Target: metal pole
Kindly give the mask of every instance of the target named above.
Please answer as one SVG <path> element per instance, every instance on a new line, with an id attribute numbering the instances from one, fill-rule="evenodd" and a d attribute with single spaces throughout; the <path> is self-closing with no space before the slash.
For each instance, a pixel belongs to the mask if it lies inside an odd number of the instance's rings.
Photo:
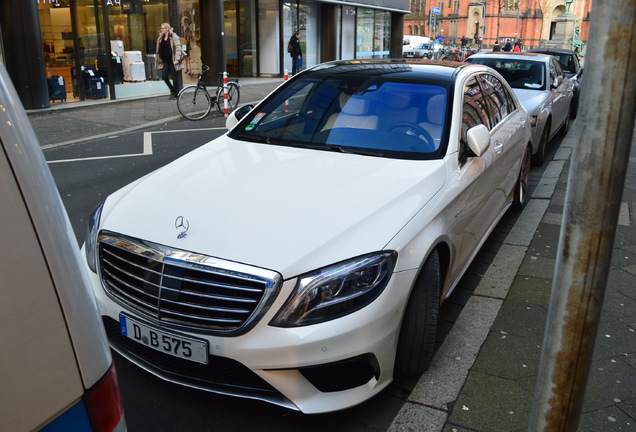
<path id="1" fill-rule="evenodd" d="M 615 0 L 610 2 L 595 2 L 592 11 L 588 54 L 586 58 L 579 115 L 576 122 L 578 141 L 573 151 L 551 298 L 529 431 L 576 431 L 580 416 L 609 270 L 612 249 L 633 134 L 636 98 L 636 0 Z"/>

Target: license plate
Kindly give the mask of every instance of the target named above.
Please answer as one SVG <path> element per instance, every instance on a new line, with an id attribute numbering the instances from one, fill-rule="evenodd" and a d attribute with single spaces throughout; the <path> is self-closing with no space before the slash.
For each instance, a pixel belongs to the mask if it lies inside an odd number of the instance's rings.
<path id="1" fill-rule="evenodd" d="M 133 319 L 120 313 L 120 330 L 122 335 L 155 350 L 183 359 L 203 364 L 208 364 L 208 354 L 207 341 L 204 341 L 186 337 L 154 328 Z"/>

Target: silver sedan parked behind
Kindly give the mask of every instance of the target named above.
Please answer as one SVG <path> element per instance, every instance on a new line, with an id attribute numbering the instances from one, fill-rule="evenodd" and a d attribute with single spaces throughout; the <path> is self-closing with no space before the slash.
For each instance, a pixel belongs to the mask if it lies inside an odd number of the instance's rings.
<path id="1" fill-rule="evenodd" d="M 571 106 L 574 95 L 574 87 L 572 83 L 567 77 L 560 64 L 553 56 L 543 54 L 494 52 L 476 54 L 469 57 L 465 62 L 485 65 L 493 68 L 504 77 L 530 115 L 532 124 L 533 158 L 533 163 L 537 165 L 543 164 L 548 143 L 557 132 L 567 133 L 571 124 Z"/>
<path id="2" fill-rule="evenodd" d="M 422 43 L 415 46 L 414 48 L 406 50 L 402 53 L 404 58 L 415 59 L 432 59 L 434 51 L 433 43 Z"/>
<path id="3" fill-rule="evenodd" d="M 180 384 L 230 395 L 260 399 L 307 413 L 335 411 L 361 403 L 385 389 L 395 376 L 418 375 L 429 366 L 434 351 L 440 302 L 448 297 L 499 220 L 510 207 L 521 207 L 526 202 L 530 159 L 530 119 L 500 74 L 485 66 L 449 62 L 410 64 L 402 60 L 354 61 L 323 63 L 294 76 L 255 107 L 239 107 L 227 118 L 231 131 L 114 193 L 92 214 L 84 254 L 111 345 L 131 361 L 158 376 Z"/>

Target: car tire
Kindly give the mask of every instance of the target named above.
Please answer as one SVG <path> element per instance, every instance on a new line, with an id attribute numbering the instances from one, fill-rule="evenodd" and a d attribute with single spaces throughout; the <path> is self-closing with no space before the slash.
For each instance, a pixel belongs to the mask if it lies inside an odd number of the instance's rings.
<path id="1" fill-rule="evenodd" d="M 441 287 L 441 274 L 439 254 L 437 250 L 433 250 L 422 268 L 408 301 L 402 323 L 396 353 L 394 376 L 397 379 L 413 376 L 418 376 L 430 366 L 434 351 L 437 332 Z"/>
<path id="2" fill-rule="evenodd" d="M 521 164 L 519 176 L 515 186 L 512 207 L 515 210 L 519 210 L 523 208 L 527 202 L 529 197 L 529 180 L 531 164 L 531 159 L 532 155 L 530 146 L 527 146 L 524 153 Z"/>
<path id="3" fill-rule="evenodd" d="M 571 104 L 570 111 L 570 117 L 572 120 L 576 119 L 577 114 L 578 110 L 580 91 L 581 90 L 574 92 L 574 96 Z"/>
<path id="4" fill-rule="evenodd" d="M 550 126 L 550 122 L 548 121 L 545 126 L 540 140 L 539 146 L 536 153 L 532 157 L 532 163 L 537 166 L 541 166 L 544 163 L 545 159 L 546 150 L 548 142 L 549 136 Z"/>

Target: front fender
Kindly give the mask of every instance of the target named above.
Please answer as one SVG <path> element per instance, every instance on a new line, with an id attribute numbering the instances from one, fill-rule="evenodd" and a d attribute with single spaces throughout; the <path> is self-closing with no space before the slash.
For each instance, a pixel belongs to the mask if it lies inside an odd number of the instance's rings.
<path id="1" fill-rule="evenodd" d="M 550 111 L 548 107 L 543 107 L 539 112 L 537 116 L 537 122 L 535 126 L 531 128 L 532 136 L 532 153 L 535 154 L 538 148 L 542 135 L 550 117 Z"/>

